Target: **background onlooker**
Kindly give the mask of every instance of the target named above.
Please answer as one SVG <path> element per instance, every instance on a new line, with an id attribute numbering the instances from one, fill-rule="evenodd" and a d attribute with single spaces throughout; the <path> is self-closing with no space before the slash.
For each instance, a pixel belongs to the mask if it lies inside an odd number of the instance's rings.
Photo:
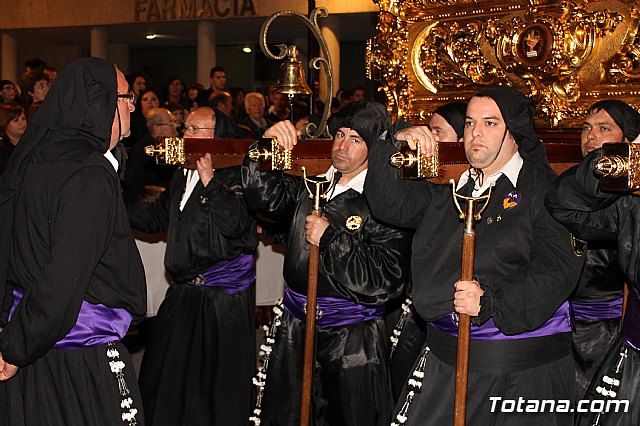
<path id="1" fill-rule="evenodd" d="M 251 92 L 245 95 L 244 106 L 246 113 L 246 117 L 238 123 L 238 124 L 249 132 L 249 137 L 255 139 L 261 138 L 263 133 L 271 123 L 265 117 L 265 100 L 263 95 L 258 92 Z"/>
<path id="2" fill-rule="evenodd" d="M 5 164 L 19 141 L 27 126 L 24 110 L 18 103 L 0 103 L 0 174 L 4 169 Z"/>
<path id="3" fill-rule="evenodd" d="M 127 80 L 129 84 L 131 91 L 135 94 L 136 98 L 139 98 L 141 92 L 144 92 L 149 86 L 150 88 L 150 83 L 147 75 L 141 71 L 137 70 L 131 73 L 127 76 Z"/>
<path id="4" fill-rule="evenodd" d="M 189 106 L 189 102 L 186 96 L 185 90 L 185 86 L 183 80 L 179 76 L 175 75 L 170 75 L 162 89 L 161 100 L 161 105 L 165 107 L 170 104 L 181 104 L 185 108 Z"/>
<path id="5" fill-rule="evenodd" d="M 193 83 L 189 88 L 187 92 L 187 97 L 189 101 L 189 104 L 188 108 L 191 109 L 195 108 L 199 106 L 197 101 L 201 93 L 205 90 L 203 86 L 198 83 Z"/>
<path id="6" fill-rule="evenodd" d="M 244 89 L 240 87 L 232 87 L 229 91 L 233 101 L 233 110 L 232 115 L 237 124 L 247 116 L 245 108 L 245 97 L 246 95 Z"/>
<path id="7" fill-rule="evenodd" d="M 138 141 L 148 134 L 147 121 L 147 115 L 151 109 L 160 107 L 160 102 L 158 93 L 153 89 L 151 88 L 141 92 L 140 96 L 136 98 L 135 110 L 131 115 L 131 135 L 123 140 L 123 144 L 128 147 L 133 146 Z"/>
<path id="8" fill-rule="evenodd" d="M 17 102 L 18 92 L 16 85 L 10 80 L 0 80 L 0 102 Z"/>
<path id="9" fill-rule="evenodd" d="M 365 100 L 365 88 L 362 86 L 357 86 L 350 89 L 352 94 L 352 101 L 355 102 Z"/>
<path id="10" fill-rule="evenodd" d="M 42 71 L 30 73 L 27 75 L 22 88 L 21 104 L 26 110 L 33 102 L 42 102 L 45 98 L 49 90 L 49 76 Z"/>
<path id="11" fill-rule="evenodd" d="M 57 77 L 58 74 L 56 69 L 53 67 L 46 65 L 43 70 L 45 74 L 49 77 L 49 85 L 51 86 Z"/>
<path id="12" fill-rule="evenodd" d="M 267 118 L 273 122 L 276 122 L 284 120 L 291 119 L 291 109 L 290 111 L 287 95 L 282 94 L 278 93 L 270 93 L 271 105 L 268 111 Z"/>
<path id="13" fill-rule="evenodd" d="M 221 91 L 225 90 L 226 82 L 226 72 L 224 68 L 220 66 L 214 66 L 210 71 L 210 88 L 202 91 L 199 96 L 196 100 L 199 106 L 208 106 L 208 103 L 212 96 L 214 92 Z"/>

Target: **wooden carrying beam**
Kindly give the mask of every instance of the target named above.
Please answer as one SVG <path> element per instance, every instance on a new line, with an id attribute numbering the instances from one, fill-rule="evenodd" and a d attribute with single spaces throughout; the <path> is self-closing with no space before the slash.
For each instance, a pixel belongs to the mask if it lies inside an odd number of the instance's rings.
<path id="1" fill-rule="evenodd" d="M 147 154 L 156 157 L 158 164 L 175 164 L 191 169 L 195 169 L 196 160 L 206 153 L 212 153 L 214 167 L 219 168 L 241 165 L 251 146 L 255 141 L 243 139 L 207 139 L 185 138 L 161 138 L 157 139 L 156 145 L 146 147 Z M 579 141 L 579 134 L 576 130 L 566 131 L 548 131 L 542 130 L 537 133 L 544 144 L 548 160 L 554 170 L 559 174 L 571 166 L 580 162 L 582 158 Z M 324 139 L 299 141 L 291 153 L 291 168 L 284 171 L 296 175 L 302 175 L 302 166 L 306 167 L 308 177 L 326 172 L 331 165 L 330 157 L 332 141 Z M 438 177 L 431 180 L 436 183 L 448 183 L 449 179 L 457 179 L 468 166 L 462 142 L 441 142 L 438 149 L 439 173 Z M 274 162 L 272 158 L 261 158 L 263 168 L 268 171 Z M 271 139 L 261 139 L 258 144 L 264 148 L 271 143 Z"/>

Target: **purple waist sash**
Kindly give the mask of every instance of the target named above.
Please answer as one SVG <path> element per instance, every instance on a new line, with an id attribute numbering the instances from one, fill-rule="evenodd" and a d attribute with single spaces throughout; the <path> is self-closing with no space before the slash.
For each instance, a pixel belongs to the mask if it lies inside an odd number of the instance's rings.
<path id="1" fill-rule="evenodd" d="M 369 307 L 349 300 L 330 297 L 317 297 L 316 322 L 316 326 L 328 326 L 335 327 L 382 318 L 385 311 L 384 306 L 378 307 Z M 307 297 L 294 291 L 287 286 L 285 286 L 283 301 L 285 309 L 293 316 L 301 320 L 306 320 Z"/>
<path id="2" fill-rule="evenodd" d="M 570 300 L 573 316 L 576 320 L 591 321 L 620 318 L 622 316 L 623 298 L 622 294 L 617 298 L 612 300 L 592 302 Z"/>
<path id="3" fill-rule="evenodd" d="M 491 318 L 481 326 L 471 325 L 471 340 L 512 340 L 523 339 L 547 336 L 560 333 L 571 332 L 571 326 L 569 312 L 569 304 L 566 300 L 556 311 L 550 319 L 540 327 L 532 331 L 525 332 L 514 335 L 505 335 L 497 328 L 492 318 Z M 457 314 L 452 313 L 434 321 L 429 323 L 438 329 L 450 335 L 457 337 L 458 325 Z"/>
<path id="4" fill-rule="evenodd" d="M 628 293 L 627 302 L 622 329 L 622 333 L 624 336 L 627 344 L 635 349 L 640 351 L 640 301 L 636 293 L 632 288 Z"/>
<path id="5" fill-rule="evenodd" d="M 82 349 L 97 346 L 121 339 L 125 336 L 128 330 L 133 316 L 125 309 L 108 307 L 102 304 L 92 304 L 86 301 L 83 301 L 75 324 L 66 336 L 61 340 L 54 344 L 53 349 L 73 350 Z M 14 302 L 10 312 L 9 321 L 11 319 L 17 307 L 21 301 L 24 295 L 24 290 L 16 287 L 13 293 Z"/>
<path id="6" fill-rule="evenodd" d="M 255 282 L 256 278 L 255 265 L 253 256 L 249 254 L 242 254 L 234 259 L 222 261 L 211 268 L 203 272 L 193 279 L 184 283 L 189 285 L 210 287 L 212 286 L 223 287 L 228 294 L 231 295 L 241 292 L 249 288 Z"/>

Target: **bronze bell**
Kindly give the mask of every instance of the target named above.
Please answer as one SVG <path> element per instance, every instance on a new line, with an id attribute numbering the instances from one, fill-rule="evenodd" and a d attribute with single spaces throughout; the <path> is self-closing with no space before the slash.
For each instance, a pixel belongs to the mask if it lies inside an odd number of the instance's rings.
<path id="1" fill-rule="evenodd" d="M 297 50 L 295 46 L 289 46 L 287 53 L 288 55 L 288 61 L 283 63 L 276 83 L 270 92 L 290 95 L 303 94 L 311 94 L 312 92 L 306 82 L 305 74 L 301 62 L 296 58 Z"/>

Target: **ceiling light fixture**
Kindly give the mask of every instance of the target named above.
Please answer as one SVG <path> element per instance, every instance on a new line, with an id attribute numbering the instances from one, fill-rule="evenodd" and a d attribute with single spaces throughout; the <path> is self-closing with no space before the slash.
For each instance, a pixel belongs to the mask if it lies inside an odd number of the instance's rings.
<path id="1" fill-rule="evenodd" d="M 252 52 L 252 48 L 249 46 L 244 46 L 242 49 L 243 52 L 247 54 Z"/>
<path id="2" fill-rule="evenodd" d="M 158 34 L 153 33 L 151 34 L 146 35 L 146 39 L 151 40 L 152 40 L 158 37 Z"/>

